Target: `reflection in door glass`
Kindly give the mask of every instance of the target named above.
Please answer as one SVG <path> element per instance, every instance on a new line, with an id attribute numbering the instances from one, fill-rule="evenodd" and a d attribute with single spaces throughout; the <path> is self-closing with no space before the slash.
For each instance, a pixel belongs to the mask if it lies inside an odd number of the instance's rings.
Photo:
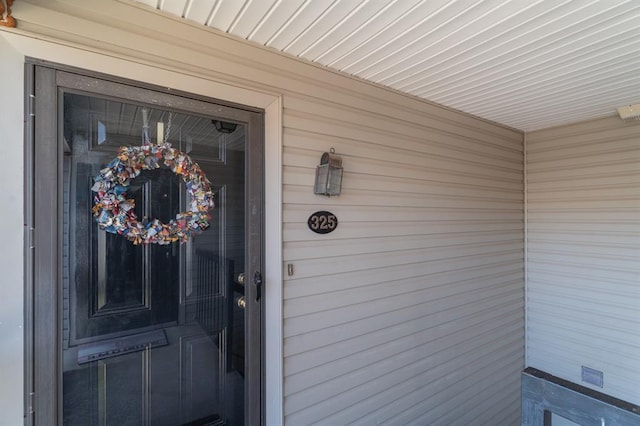
<path id="1" fill-rule="evenodd" d="M 79 94 L 64 93 L 63 240 L 63 317 L 61 345 L 63 352 L 63 413 L 65 425 L 243 425 L 244 391 L 244 312 L 237 302 L 243 295 L 244 288 L 233 279 L 244 269 L 245 126 L 212 118 Z M 212 183 L 216 206 L 211 212 L 210 228 L 185 243 L 134 245 L 121 236 L 99 230 L 91 212 L 93 204 L 92 180 L 117 154 L 117 147 L 143 144 L 144 117 L 148 119 L 148 137 L 154 144 L 160 137 L 196 161 Z M 155 170 L 144 171 L 132 181 L 126 197 L 135 201 L 135 216 L 168 222 L 180 212 L 188 210 L 189 200 L 183 180 L 165 166 Z"/>

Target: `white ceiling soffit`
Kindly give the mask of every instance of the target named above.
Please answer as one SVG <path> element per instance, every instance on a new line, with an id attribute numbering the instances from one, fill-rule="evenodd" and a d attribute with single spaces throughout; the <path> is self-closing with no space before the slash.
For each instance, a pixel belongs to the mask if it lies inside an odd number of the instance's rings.
<path id="1" fill-rule="evenodd" d="M 616 107 L 640 102 L 640 0 L 312 0 L 135 0 L 157 9 L 340 71 L 520 130 L 529 131 L 616 114 Z"/>

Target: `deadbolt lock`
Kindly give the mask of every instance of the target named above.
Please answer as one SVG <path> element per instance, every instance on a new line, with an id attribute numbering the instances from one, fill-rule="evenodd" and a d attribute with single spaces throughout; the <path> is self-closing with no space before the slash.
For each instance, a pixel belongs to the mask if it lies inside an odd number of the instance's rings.
<path id="1" fill-rule="evenodd" d="M 245 281 L 245 275 L 244 273 L 240 273 L 237 275 L 236 282 L 237 283 L 241 285 L 244 285 Z"/>
<path id="2" fill-rule="evenodd" d="M 238 298 L 236 304 L 237 302 L 237 306 L 242 309 L 245 309 L 246 305 L 245 297 L 243 296 L 242 296 Z"/>

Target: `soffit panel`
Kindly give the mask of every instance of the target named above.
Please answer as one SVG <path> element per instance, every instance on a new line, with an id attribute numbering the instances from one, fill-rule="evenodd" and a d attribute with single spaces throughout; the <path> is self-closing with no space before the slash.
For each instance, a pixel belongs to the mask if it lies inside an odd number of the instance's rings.
<path id="1" fill-rule="evenodd" d="M 135 0 L 151 7 L 311 62 L 516 129 L 528 131 L 613 115 L 617 107 L 640 102 L 640 24 L 640 2 L 632 0 L 587 1 L 581 0 L 541 0 L 537 1 L 507 0 L 458 1 L 452 0 L 177 0 Z"/>

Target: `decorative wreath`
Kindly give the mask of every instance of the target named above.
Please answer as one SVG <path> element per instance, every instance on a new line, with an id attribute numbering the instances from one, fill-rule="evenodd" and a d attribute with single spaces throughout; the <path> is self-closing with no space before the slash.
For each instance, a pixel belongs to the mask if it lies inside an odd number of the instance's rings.
<path id="1" fill-rule="evenodd" d="M 209 227 L 209 209 L 214 206 L 211 184 L 199 166 L 186 154 L 174 148 L 167 142 L 157 145 L 147 144 L 139 146 L 124 146 L 119 148 L 117 156 L 96 176 L 92 191 L 96 193 L 92 211 L 97 221 L 99 228 L 107 232 L 122 235 L 135 244 L 148 244 L 153 243 L 164 245 L 177 241 L 186 242 L 193 234 L 201 232 Z M 139 175 L 142 170 L 151 170 L 160 168 L 161 162 L 184 180 L 187 191 L 191 197 L 190 210 L 179 213 L 167 224 L 155 219 L 139 221 L 134 211 L 135 200 L 126 198 L 131 181 Z"/>

